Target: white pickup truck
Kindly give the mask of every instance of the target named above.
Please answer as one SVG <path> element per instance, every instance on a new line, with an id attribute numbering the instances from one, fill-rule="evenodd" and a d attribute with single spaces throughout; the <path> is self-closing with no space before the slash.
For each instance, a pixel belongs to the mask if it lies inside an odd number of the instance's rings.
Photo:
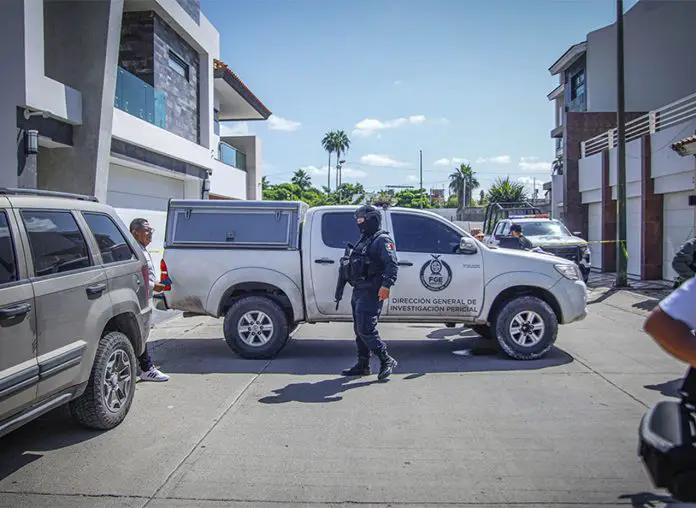
<path id="1" fill-rule="evenodd" d="M 187 200 L 170 200 L 168 210 L 162 266 L 162 280 L 169 284 L 163 295 L 162 305 L 166 308 L 224 318 L 224 338 L 231 349 L 245 358 L 272 358 L 284 347 L 291 332 L 301 323 L 352 321 L 349 285 L 337 309 L 334 297 L 340 260 L 347 242 L 355 243 L 359 235 L 353 214 L 357 206 L 327 206 L 311 208 L 300 202 Z M 482 336 L 496 340 L 507 355 L 516 359 L 534 359 L 543 356 L 555 343 L 559 326 L 586 318 L 587 290 L 576 263 L 548 255 L 485 246 L 448 220 L 422 209 L 382 208 L 382 226 L 394 239 L 399 268 L 398 278 L 382 311 L 381 322 L 466 324 Z"/>

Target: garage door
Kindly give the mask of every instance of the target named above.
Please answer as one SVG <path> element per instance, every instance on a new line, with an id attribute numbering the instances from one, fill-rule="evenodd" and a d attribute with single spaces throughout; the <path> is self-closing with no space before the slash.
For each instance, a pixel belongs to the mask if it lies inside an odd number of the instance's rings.
<path id="1" fill-rule="evenodd" d="M 664 195 L 663 208 L 663 278 L 667 280 L 672 280 L 676 275 L 671 266 L 673 257 L 676 252 L 685 241 L 695 236 L 694 228 L 695 224 L 694 207 L 688 206 L 688 197 L 694 192 L 680 192 L 678 193 L 669 193 Z"/>
<path id="2" fill-rule="evenodd" d="M 602 230 L 602 203 L 592 203 L 588 205 L 588 242 L 597 242 L 601 240 Z M 597 243 L 590 243 L 591 259 L 593 268 L 600 269 L 602 268 L 602 253 L 601 244 Z"/>
<path id="3" fill-rule="evenodd" d="M 626 202 L 627 216 L 627 221 L 626 225 L 627 229 L 627 244 L 628 256 L 627 273 L 633 276 L 640 277 L 641 273 L 641 197 L 628 198 Z"/>
<path id="4" fill-rule="evenodd" d="M 111 163 L 107 192 L 107 204 L 113 206 L 120 217 L 127 225 L 135 218 L 146 218 L 155 230 L 152 243 L 148 248 L 151 254 L 155 268 L 158 272 L 163 248 L 167 205 L 170 198 L 181 199 L 185 197 L 185 181 L 134 169 Z"/>

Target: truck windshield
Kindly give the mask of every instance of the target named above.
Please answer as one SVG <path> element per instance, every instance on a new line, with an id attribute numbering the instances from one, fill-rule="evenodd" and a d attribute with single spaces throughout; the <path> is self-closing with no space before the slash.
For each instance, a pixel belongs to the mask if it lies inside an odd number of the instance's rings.
<path id="1" fill-rule="evenodd" d="M 523 233 L 526 236 L 572 236 L 563 224 L 558 221 L 543 221 L 541 222 L 530 222 L 521 224 Z"/>

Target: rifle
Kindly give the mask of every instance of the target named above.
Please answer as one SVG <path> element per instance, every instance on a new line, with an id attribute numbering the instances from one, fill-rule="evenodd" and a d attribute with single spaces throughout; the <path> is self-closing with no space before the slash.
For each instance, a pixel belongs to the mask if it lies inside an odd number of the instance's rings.
<path id="1" fill-rule="evenodd" d="M 342 298 L 345 286 L 348 282 L 348 271 L 350 254 L 354 247 L 351 243 L 347 243 L 344 251 L 344 255 L 340 258 L 339 262 L 337 283 L 335 291 L 335 301 L 336 305 L 335 310 L 338 310 L 340 302 Z"/>

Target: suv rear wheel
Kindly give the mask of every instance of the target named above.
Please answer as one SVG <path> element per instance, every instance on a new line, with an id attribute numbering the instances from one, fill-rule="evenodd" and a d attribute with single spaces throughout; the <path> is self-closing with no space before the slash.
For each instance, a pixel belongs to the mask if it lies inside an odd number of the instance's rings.
<path id="1" fill-rule="evenodd" d="M 134 398 L 136 379 L 136 357 L 132 346 L 127 336 L 120 332 L 110 332 L 103 337 L 99 343 L 87 387 L 84 393 L 70 403 L 70 410 L 74 420 L 87 427 L 103 430 L 108 430 L 117 426 L 125 419 Z"/>
<path id="2" fill-rule="evenodd" d="M 503 351 L 512 358 L 523 360 L 528 360 L 540 358 L 548 352 L 555 342 L 558 330 L 558 323 L 557 318 L 551 307 L 545 301 L 533 296 L 523 296 L 512 299 L 505 303 L 496 316 L 492 327 L 495 331 L 496 338 Z"/>
<path id="3" fill-rule="evenodd" d="M 246 296 L 236 301 L 228 310 L 225 316 L 223 328 L 226 342 L 231 349 L 243 358 L 256 359 L 273 358 L 286 344 L 289 337 L 289 328 L 287 316 L 283 310 L 274 300 L 261 296 Z"/>

